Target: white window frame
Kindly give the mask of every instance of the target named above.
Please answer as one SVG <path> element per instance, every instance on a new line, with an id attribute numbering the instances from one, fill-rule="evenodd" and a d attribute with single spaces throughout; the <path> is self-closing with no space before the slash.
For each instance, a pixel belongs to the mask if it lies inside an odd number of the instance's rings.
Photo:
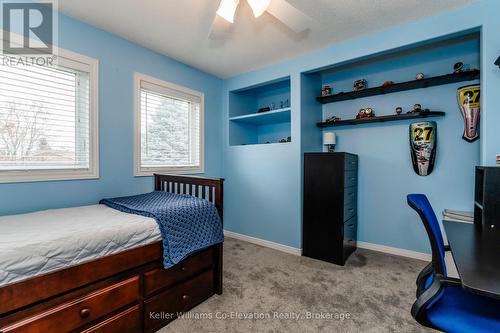
<path id="1" fill-rule="evenodd" d="M 181 86 L 161 80 L 160 79 L 136 72 L 134 75 L 134 112 L 135 116 L 134 159 L 134 164 L 135 176 L 151 176 L 155 173 L 184 174 L 196 174 L 205 172 L 205 160 L 204 121 L 205 116 L 204 93 Z M 141 86 L 142 81 L 182 93 L 197 96 L 200 100 L 200 145 L 199 149 L 200 153 L 200 165 L 196 167 L 189 166 L 167 167 L 141 167 Z"/>
<path id="2" fill-rule="evenodd" d="M 98 103 L 98 92 L 99 64 L 98 60 L 84 55 L 53 46 L 54 52 L 57 56 L 56 63 L 66 68 L 88 72 L 90 89 L 89 94 L 90 98 L 89 105 L 89 168 L 81 169 L 54 169 L 32 170 L 0 170 L 0 183 L 32 182 L 47 181 L 73 180 L 86 179 L 99 179 L 99 125 L 98 120 L 99 116 Z M 3 30 L 0 28 L 0 43 L 3 42 Z"/>

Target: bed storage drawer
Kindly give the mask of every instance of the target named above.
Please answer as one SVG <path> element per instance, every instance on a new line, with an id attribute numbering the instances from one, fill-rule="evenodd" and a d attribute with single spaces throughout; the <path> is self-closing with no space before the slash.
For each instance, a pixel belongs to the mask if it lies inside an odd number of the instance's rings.
<path id="1" fill-rule="evenodd" d="M 211 249 L 204 250 L 191 256 L 169 269 L 158 268 L 144 274 L 144 290 L 146 297 L 161 289 L 169 287 L 177 283 L 185 280 L 213 266 L 213 250 Z"/>
<path id="2" fill-rule="evenodd" d="M 214 288 L 213 271 L 209 270 L 189 280 L 178 285 L 174 288 L 169 289 L 149 299 L 144 302 L 145 331 L 150 332 L 154 331 L 172 320 L 176 318 L 176 313 L 186 311 L 192 308 L 207 299 L 214 294 Z"/>
<path id="3" fill-rule="evenodd" d="M 82 333 L 117 333 L 115 332 L 124 333 L 136 333 L 141 331 L 141 314 L 140 309 L 138 305 L 135 306 L 124 311 L 88 329 L 83 331 Z"/>
<path id="4" fill-rule="evenodd" d="M 138 301 L 140 296 L 139 279 L 137 276 L 108 287 L 91 293 L 85 296 L 55 307 L 41 313 L 36 314 L 26 319 L 9 326 L 1 329 L 1 331 L 6 333 L 17 332 L 27 333 L 34 332 L 49 332 L 53 333 L 73 331 L 114 311 Z"/>

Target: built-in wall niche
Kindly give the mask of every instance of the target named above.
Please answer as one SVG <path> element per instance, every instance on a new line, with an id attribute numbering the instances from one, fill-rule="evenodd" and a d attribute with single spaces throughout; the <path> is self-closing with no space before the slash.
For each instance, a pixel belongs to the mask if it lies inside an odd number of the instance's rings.
<path id="1" fill-rule="evenodd" d="M 322 121 L 317 123 L 318 127 L 346 126 L 351 129 L 354 125 L 379 126 L 388 126 L 392 124 L 396 126 L 406 120 L 416 121 L 420 118 L 442 117 L 458 110 L 456 103 L 456 91 L 458 87 L 477 83 L 480 78 L 479 63 L 479 34 L 475 32 L 427 42 L 420 45 L 338 65 L 307 73 L 308 76 L 321 77 L 317 83 L 315 99 L 322 104 Z M 372 108 L 375 114 L 375 118 L 355 119 L 360 109 Z M 354 91 L 354 81 L 365 79 L 368 86 L 364 89 Z M 331 95 L 321 96 L 321 89 L 324 85 L 331 87 Z M 417 104 L 421 106 L 423 112 L 413 112 Z M 340 118 L 333 121 L 327 121 L 334 116 Z M 454 68 L 457 63 L 463 63 L 462 67 Z M 396 114 L 396 108 L 402 108 L 400 114 Z"/>
<path id="2" fill-rule="evenodd" d="M 229 144 L 233 146 L 240 145 L 267 144 L 278 143 L 281 141 L 291 141 L 291 111 L 290 78 L 286 77 L 281 79 L 242 89 L 229 92 Z M 270 109 L 264 112 L 265 108 Z"/>

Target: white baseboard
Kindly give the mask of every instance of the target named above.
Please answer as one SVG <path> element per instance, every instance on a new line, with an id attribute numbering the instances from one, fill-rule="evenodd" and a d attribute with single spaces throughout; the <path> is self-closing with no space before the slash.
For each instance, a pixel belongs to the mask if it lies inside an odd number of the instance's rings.
<path id="1" fill-rule="evenodd" d="M 280 251 L 299 256 L 302 254 L 302 249 L 288 246 L 273 242 L 253 237 L 233 232 L 224 230 L 224 235 L 228 237 L 233 238 L 251 243 L 262 246 L 274 249 Z"/>
<path id="2" fill-rule="evenodd" d="M 392 247 L 376 244 L 359 241 L 357 241 L 357 245 L 359 248 L 366 249 L 379 252 L 405 257 L 427 261 L 431 261 L 432 257 L 430 254 Z"/>
<path id="3" fill-rule="evenodd" d="M 405 257 L 427 261 L 431 261 L 432 258 L 430 254 L 423 253 L 414 251 L 396 248 L 377 244 L 370 243 L 359 241 L 357 241 L 357 246 L 361 248 L 384 253 Z M 302 255 L 302 249 L 292 247 L 269 241 L 245 235 L 237 233 L 230 231 L 224 230 L 224 235 L 228 237 L 237 239 L 249 242 L 258 245 L 274 249 L 280 251 L 299 256 Z"/>

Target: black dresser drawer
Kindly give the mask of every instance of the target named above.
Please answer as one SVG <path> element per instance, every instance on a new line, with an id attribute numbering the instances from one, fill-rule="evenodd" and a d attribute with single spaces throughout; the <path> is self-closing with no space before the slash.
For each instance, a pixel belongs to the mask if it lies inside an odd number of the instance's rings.
<path id="1" fill-rule="evenodd" d="M 343 222 L 347 221 L 353 217 L 356 213 L 356 203 L 357 202 L 353 201 L 351 203 L 344 205 L 344 213 Z"/>
<path id="2" fill-rule="evenodd" d="M 355 215 L 345 222 L 344 223 L 344 237 L 343 235 L 344 240 L 356 240 L 357 228 L 357 216 Z"/>
<path id="3" fill-rule="evenodd" d="M 344 189 L 344 206 L 353 202 L 357 202 L 357 187 L 355 186 L 351 187 L 349 187 Z"/>
<path id="4" fill-rule="evenodd" d="M 348 170 L 350 171 L 345 171 L 344 180 L 344 188 L 353 187 L 353 186 L 357 186 L 357 170 Z"/>
<path id="5" fill-rule="evenodd" d="M 356 155 L 347 154 L 345 155 L 344 166 L 345 170 L 357 170 L 358 166 L 358 160 Z"/>
<path id="6" fill-rule="evenodd" d="M 357 214 L 351 218 L 351 219 L 344 223 L 344 227 L 343 248 L 342 258 L 344 262 L 352 252 L 356 251 L 357 241 Z"/>

